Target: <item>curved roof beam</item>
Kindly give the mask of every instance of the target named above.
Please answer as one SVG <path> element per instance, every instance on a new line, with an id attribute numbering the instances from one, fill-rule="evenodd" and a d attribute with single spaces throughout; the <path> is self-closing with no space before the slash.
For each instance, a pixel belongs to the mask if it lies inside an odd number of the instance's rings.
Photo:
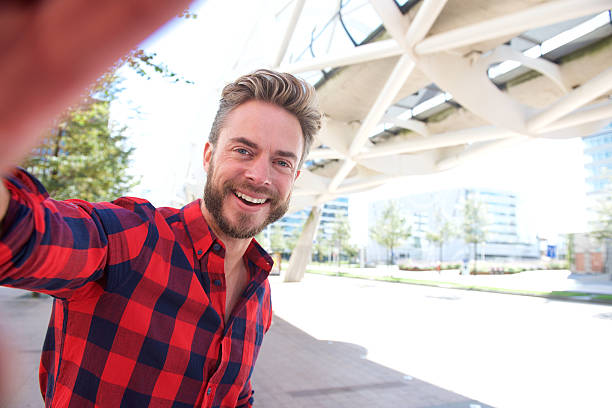
<path id="1" fill-rule="evenodd" d="M 294 32 L 303 9 L 304 3 L 305 5 L 305 0 L 296 0 L 292 13 L 291 17 L 288 22 L 287 27 L 273 64 L 274 67 L 278 66 L 282 61 L 285 55 Z"/>
<path id="2" fill-rule="evenodd" d="M 402 48 L 407 48 L 406 34 L 409 27 L 409 23 L 406 18 L 401 12 L 399 8 L 395 2 L 391 0 L 370 0 L 370 3 L 383 22 L 385 29 L 398 44 Z"/>
<path id="3" fill-rule="evenodd" d="M 612 68 L 609 68 L 591 79 L 561 98 L 546 109 L 536 114 L 529 119 L 527 123 L 528 131 L 537 131 L 549 124 L 602 95 L 605 94 L 612 89 Z"/>
<path id="4" fill-rule="evenodd" d="M 419 43 L 415 47 L 415 52 L 420 55 L 430 54 L 453 49 L 493 39 L 517 34 L 535 28 L 595 13 L 610 8 L 610 0 L 563 0 L 559 1 L 541 4 L 518 12 L 486 20 L 473 24 L 430 36 Z"/>
<path id="5" fill-rule="evenodd" d="M 382 118 L 386 110 L 390 106 L 397 94 L 412 72 L 416 64 L 410 53 L 405 53 L 400 57 L 391 73 L 363 121 L 352 142 L 348 152 L 350 157 L 356 155 L 365 145 L 371 134 Z M 418 11 L 406 34 L 407 44 L 416 43 L 424 37 L 434 23 L 447 0 L 425 0 L 423 4 Z M 356 163 L 352 158 L 347 158 L 329 185 L 329 191 L 334 192 L 354 167 Z M 375 1 L 380 6 L 381 2 Z M 390 4 L 393 0 L 387 0 Z"/>
<path id="6" fill-rule="evenodd" d="M 297 73 L 349 65 L 400 55 L 404 51 L 394 39 L 388 39 L 371 43 L 348 49 L 349 50 L 340 51 L 332 55 L 327 55 L 310 60 L 302 61 L 297 62 L 280 66 L 278 70 L 291 73 Z"/>

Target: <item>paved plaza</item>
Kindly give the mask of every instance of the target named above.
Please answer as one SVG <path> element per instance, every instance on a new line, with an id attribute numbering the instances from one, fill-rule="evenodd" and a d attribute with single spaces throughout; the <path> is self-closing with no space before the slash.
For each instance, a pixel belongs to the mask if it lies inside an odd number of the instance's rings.
<path id="1" fill-rule="evenodd" d="M 612 306 L 552 300 L 548 299 L 333 277 L 307 274 L 301 283 L 282 283 L 278 277 L 271 277 L 275 315 L 272 327 L 265 339 L 253 377 L 256 407 L 321 407 L 510 408 L 587 406 L 595 408 L 612 406 L 612 399 L 608 392 L 608 380 L 598 368 L 612 365 L 612 358 L 608 352 L 612 331 Z M 9 369 L 10 391 L 0 406 L 10 408 L 42 408 L 43 404 L 38 387 L 37 367 L 51 304 L 49 297 L 33 298 L 26 292 L 0 288 L 0 312 L 2 316 L 3 363 Z M 600 280 L 597 285 L 608 285 Z"/>
<path id="2" fill-rule="evenodd" d="M 368 360 L 366 349 L 357 344 L 319 340 L 298 329 L 275 315 L 273 326 L 265 341 L 255 370 L 253 384 L 256 391 L 255 398 L 258 407 L 331 408 L 388 407 L 442 408 L 485 408 L 487 405 L 404 374 Z"/>

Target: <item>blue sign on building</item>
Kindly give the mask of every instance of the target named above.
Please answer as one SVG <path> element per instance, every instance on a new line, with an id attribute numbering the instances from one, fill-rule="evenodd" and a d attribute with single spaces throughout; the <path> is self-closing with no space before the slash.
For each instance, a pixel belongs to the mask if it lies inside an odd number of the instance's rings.
<path id="1" fill-rule="evenodd" d="M 547 248 L 547 257 L 554 258 L 556 258 L 556 245 L 548 245 Z"/>

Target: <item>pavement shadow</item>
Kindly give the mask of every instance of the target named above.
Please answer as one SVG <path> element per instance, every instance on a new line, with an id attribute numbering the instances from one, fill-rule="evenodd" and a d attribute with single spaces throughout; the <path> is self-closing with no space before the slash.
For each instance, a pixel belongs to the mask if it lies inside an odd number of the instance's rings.
<path id="1" fill-rule="evenodd" d="M 265 337 L 253 375 L 252 381 L 255 392 L 255 406 L 259 408 L 304 407 L 314 408 L 323 407 L 335 408 L 384 407 L 436 408 L 493 408 L 485 404 L 425 382 L 366 359 L 367 350 L 359 345 L 348 343 L 325 341 L 318 340 L 275 315 L 272 327 Z"/>
<path id="2" fill-rule="evenodd" d="M 38 373 L 41 351 L 51 311 L 52 299 L 46 295 L 34 299 L 29 292 L 0 287 L 0 386 L 4 386 L 0 398 L 0 408 L 43 408 L 44 404 L 41 394 L 38 379 Z"/>

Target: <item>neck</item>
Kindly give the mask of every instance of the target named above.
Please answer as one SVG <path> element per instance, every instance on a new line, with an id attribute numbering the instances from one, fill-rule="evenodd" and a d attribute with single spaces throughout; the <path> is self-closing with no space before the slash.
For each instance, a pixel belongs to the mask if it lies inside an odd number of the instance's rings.
<path id="1" fill-rule="evenodd" d="M 226 269 L 232 270 L 237 265 L 241 262 L 244 255 L 252 239 L 252 238 L 241 239 L 229 237 L 228 235 L 220 231 L 214 219 L 205 206 L 203 200 L 200 207 L 203 215 L 206 221 L 215 234 L 218 239 L 222 241 L 225 247 L 225 259 Z"/>

